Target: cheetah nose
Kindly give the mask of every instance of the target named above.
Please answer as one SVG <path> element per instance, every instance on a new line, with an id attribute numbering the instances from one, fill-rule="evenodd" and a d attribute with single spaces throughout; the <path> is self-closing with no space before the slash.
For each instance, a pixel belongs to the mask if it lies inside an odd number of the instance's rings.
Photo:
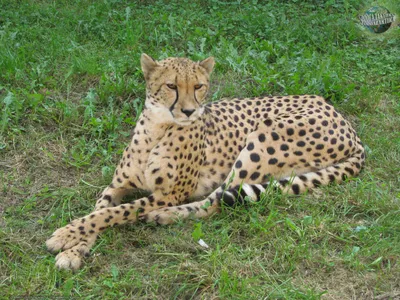
<path id="1" fill-rule="evenodd" d="M 182 113 L 183 113 L 188 117 L 190 117 L 195 111 L 195 109 L 181 109 Z"/>

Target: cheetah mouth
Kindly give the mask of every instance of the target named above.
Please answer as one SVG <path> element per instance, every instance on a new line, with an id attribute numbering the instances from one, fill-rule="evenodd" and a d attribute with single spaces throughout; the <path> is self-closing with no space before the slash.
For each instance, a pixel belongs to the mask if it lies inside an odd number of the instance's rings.
<path id="1" fill-rule="evenodd" d="M 197 119 L 196 117 L 196 119 L 192 120 L 194 119 L 174 119 L 174 122 L 179 125 L 185 126 L 193 124 Z"/>

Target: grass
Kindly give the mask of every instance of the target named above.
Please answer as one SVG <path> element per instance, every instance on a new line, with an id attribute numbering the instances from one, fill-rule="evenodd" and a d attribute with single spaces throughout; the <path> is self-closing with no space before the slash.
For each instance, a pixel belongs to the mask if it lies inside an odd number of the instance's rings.
<path id="1" fill-rule="evenodd" d="M 13 2 L 0 0 L 0 298 L 35 297 L 51 299 L 55 297 L 95 298 L 190 299 L 371 299 L 378 296 L 394 299 L 400 292 L 400 46 L 400 30 L 396 27 L 383 34 L 373 35 L 359 25 L 357 16 L 374 4 L 368 1 L 283 1 L 279 4 L 260 1 L 120 1 L 34 0 Z M 114 167 L 129 139 L 145 95 L 144 82 L 138 61 L 142 51 L 155 57 L 184 56 L 199 60 L 214 55 L 218 63 L 212 78 L 211 101 L 226 97 L 309 93 L 324 95 L 352 121 L 366 146 L 368 156 L 366 167 L 360 176 L 342 185 L 325 187 L 312 194 L 298 197 L 270 194 L 247 208 L 225 209 L 223 213 L 206 220 L 190 220 L 166 227 L 131 225 L 108 230 L 101 236 L 83 269 L 74 274 L 54 269 L 54 257 L 45 251 L 44 242 L 54 230 L 75 218 L 89 213 L 99 192 L 110 182 Z M 400 17 L 400 6 L 395 0 L 380 3 Z M 202 248 L 196 241 L 200 237 L 209 245 L 209 249 Z"/>

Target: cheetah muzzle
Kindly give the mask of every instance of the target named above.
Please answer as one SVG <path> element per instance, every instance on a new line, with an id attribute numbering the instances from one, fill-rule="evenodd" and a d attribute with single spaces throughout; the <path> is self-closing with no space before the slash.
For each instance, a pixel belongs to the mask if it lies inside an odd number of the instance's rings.
<path id="1" fill-rule="evenodd" d="M 197 63 L 185 58 L 168 58 L 158 62 L 142 53 L 141 64 L 146 82 L 146 95 L 145 106 L 139 118 L 130 144 L 125 150 L 111 183 L 102 193 L 91 214 L 76 220 L 54 232 L 46 244 L 50 251 L 63 251 L 56 256 L 56 267 L 77 270 L 81 265 L 83 256 L 87 256 L 98 235 L 108 227 L 141 220 L 163 224 L 173 223 L 177 218 L 186 218 L 190 215 L 200 218 L 209 216 L 219 211 L 222 204 L 232 206 L 247 201 L 256 201 L 268 187 L 290 194 L 299 194 L 319 186 L 342 181 L 359 173 L 365 160 L 364 147 L 348 121 L 321 97 L 312 95 L 267 97 L 225 100 L 206 104 L 205 100 L 209 87 L 209 79 L 215 60 L 211 57 Z M 129 203 L 121 204 L 122 197 L 137 189 L 150 191 L 150 196 L 141 198 Z M 205 200 L 184 204 L 188 200 L 206 195 Z"/>

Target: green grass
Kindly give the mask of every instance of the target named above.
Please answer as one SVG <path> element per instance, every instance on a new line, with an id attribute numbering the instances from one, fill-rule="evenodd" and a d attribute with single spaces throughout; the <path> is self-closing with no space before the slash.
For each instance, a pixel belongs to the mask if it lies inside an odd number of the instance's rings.
<path id="1" fill-rule="evenodd" d="M 82 1 L 72 0 L 48 1 L 42 0 L 14 1 L 0 0 L 0 298 L 8 299 L 17 297 L 66 298 L 221 299 L 369 299 L 381 295 L 394 298 L 400 291 L 400 29 L 396 27 L 381 35 L 370 34 L 360 26 L 356 17 L 374 4 L 367 1 L 282 1 L 279 5 L 265 1 L 145 1 Z M 248 208 L 226 209 L 219 215 L 206 220 L 189 220 L 166 227 L 131 225 L 108 230 L 99 239 L 83 269 L 75 273 L 55 270 L 53 256 L 46 252 L 44 242 L 54 230 L 75 218 L 89 213 L 99 192 L 110 182 L 114 167 L 129 139 L 144 100 L 145 90 L 139 59 L 143 51 L 156 58 L 181 55 L 200 60 L 213 54 L 217 61 L 210 100 L 226 97 L 289 94 L 319 94 L 327 98 L 352 121 L 367 149 L 366 167 L 360 176 L 342 185 L 325 187 L 312 194 L 298 197 L 270 194 Z M 399 18 L 400 6 L 397 0 L 381 2 Z M 209 245 L 209 249 L 202 248 L 195 240 L 200 237 Z"/>

